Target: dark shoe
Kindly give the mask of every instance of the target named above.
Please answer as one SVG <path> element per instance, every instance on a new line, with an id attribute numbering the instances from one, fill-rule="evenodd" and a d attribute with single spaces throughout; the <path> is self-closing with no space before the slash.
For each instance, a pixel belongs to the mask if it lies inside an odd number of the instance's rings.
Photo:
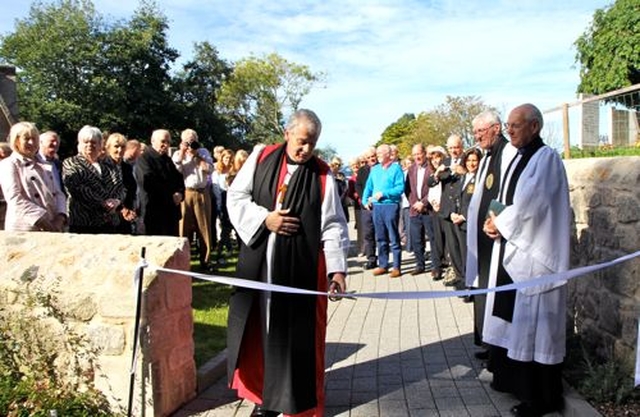
<path id="1" fill-rule="evenodd" d="M 387 273 L 387 269 L 385 268 L 378 267 L 373 270 L 373 275 L 375 276 L 379 276 Z"/>
<path id="2" fill-rule="evenodd" d="M 440 271 L 438 270 L 433 270 L 432 272 L 431 270 L 432 280 L 434 281 L 438 281 L 443 279 L 443 277 Z"/>
<path id="3" fill-rule="evenodd" d="M 464 303 L 469 303 L 473 302 L 473 296 L 469 295 L 470 296 L 462 296 L 460 297 Z"/>
<path id="4" fill-rule="evenodd" d="M 368 270 L 376 268 L 376 263 L 374 262 L 367 262 L 365 265 L 365 269 Z"/>
<path id="5" fill-rule="evenodd" d="M 402 275 L 400 270 L 396 268 L 395 268 L 393 269 L 392 269 L 389 275 L 390 278 L 397 278 L 401 276 Z"/>
<path id="6" fill-rule="evenodd" d="M 545 415 L 530 404 L 524 402 L 514 406 L 510 409 L 511 413 L 516 417 L 540 417 Z"/>
<path id="7" fill-rule="evenodd" d="M 426 271 L 423 269 L 414 269 L 410 274 L 413 276 L 419 275 L 424 273 Z"/>
<path id="8" fill-rule="evenodd" d="M 476 359 L 483 360 L 488 360 L 489 358 L 489 351 L 487 350 L 482 350 L 484 351 L 479 351 L 474 354 L 474 356 Z"/>
<path id="9" fill-rule="evenodd" d="M 256 405 L 254 408 L 253 412 L 251 413 L 250 417 L 276 417 L 281 413 L 277 412 L 263 409 L 261 406 Z"/>

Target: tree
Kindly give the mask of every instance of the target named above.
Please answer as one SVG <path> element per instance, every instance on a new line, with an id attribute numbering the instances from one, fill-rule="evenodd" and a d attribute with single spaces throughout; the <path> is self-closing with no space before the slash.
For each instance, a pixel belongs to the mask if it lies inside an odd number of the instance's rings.
<path id="1" fill-rule="evenodd" d="M 458 134 L 462 136 L 466 148 L 474 144 L 474 139 L 472 129 L 472 121 L 475 116 L 486 110 L 494 110 L 496 109 L 484 103 L 480 98 L 473 96 L 455 97 L 447 96 L 444 103 L 438 106 L 433 110 L 422 112 L 417 117 L 412 114 L 405 114 L 384 130 L 379 143 L 397 144 L 401 156 L 410 155 L 412 146 L 418 143 L 426 145 L 444 145 L 451 134 Z"/>
<path id="2" fill-rule="evenodd" d="M 34 3 L 27 18 L 18 21 L 14 33 L 0 39 L 0 58 L 18 68 L 18 92 L 20 99 L 22 119 L 33 121 L 42 129 L 52 129 L 61 133 L 62 141 L 60 153 L 64 156 L 75 152 L 75 134 L 83 125 L 90 124 L 107 131 L 119 131 L 131 137 L 147 138 L 152 129 L 172 125 L 176 111 L 171 93 L 173 80 L 168 72 L 179 53 L 167 46 L 167 18 L 158 12 L 154 2 L 143 1 L 130 22 L 106 25 L 89 0 L 60 0 L 52 4 Z"/>
<path id="3" fill-rule="evenodd" d="M 219 99 L 219 106 L 221 110 L 232 124 L 232 128 L 235 134 L 243 138 L 250 145 L 258 143 L 271 143 L 281 139 L 284 131 L 284 113 L 291 113 L 297 109 L 303 97 L 308 94 L 312 87 L 323 79 L 323 73 L 313 73 L 308 66 L 292 63 L 275 53 L 259 58 L 254 56 L 236 62 L 232 75 L 223 82 Z"/>
<path id="4" fill-rule="evenodd" d="M 436 118 L 433 111 L 428 112 L 423 112 L 418 115 L 416 119 L 411 133 L 399 148 L 402 152 L 403 155 L 410 155 L 413 144 L 421 143 L 426 146 L 431 145 L 440 145 L 443 143 L 442 136 L 437 125 Z"/>
<path id="5" fill-rule="evenodd" d="M 383 132 L 379 143 L 393 144 L 397 145 L 412 132 L 415 120 L 415 115 L 411 113 L 404 113 L 398 120 L 387 127 Z"/>
<path id="6" fill-rule="evenodd" d="M 104 40 L 104 49 L 100 72 L 108 80 L 118 86 L 113 88 L 115 96 L 109 98 L 109 108 L 105 110 L 117 116 L 115 122 L 110 124 L 108 120 L 103 120 L 101 126 L 105 130 L 120 131 L 131 137 L 146 139 L 150 137 L 151 131 L 158 128 L 174 128 L 179 118 L 179 109 L 174 99 L 174 81 L 170 73 L 171 67 L 179 56 L 178 52 L 169 46 L 167 41 L 168 21 L 166 16 L 161 13 L 153 1 L 142 1 L 130 21 L 118 24 L 101 35 Z"/>
<path id="7" fill-rule="evenodd" d="M 434 110 L 432 122 L 437 133 L 436 143 L 446 143 L 446 139 L 452 134 L 457 134 L 461 136 L 466 148 L 476 143 L 473 134 L 472 121 L 474 117 L 484 111 L 489 110 L 497 111 L 496 109 L 486 104 L 478 96 L 469 96 L 457 97 L 447 96 L 444 103 L 440 105 Z"/>
<path id="8" fill-rule="evenodd" d="M 235 148 L 241 140 L 231 136 L 225 120 L 218 112 L 217 108 L 218 96 L 222 83 L 230 76 L 232 69 L 229 63 L 219 57 L 217 49 L 208 42 L 194 44 L 194 57 L 183 66 L 183 71 L 177 76 L 176 85 L 177 100 L 180 104 L 183 112 L 182 117 L 181 128 L 192 127 L 199 133 L 200 141 L 208 148 L 218 145 Z"/>
<path id="9" fill-rule="evenodd" d="M 640 0 L 616 0 L 614 4 L 595 11 L 592 22 L 585 32 L 578 38 L 575 44 L 577 50 L 576 61 L 580 66 L 580 83 L 578 87 L 578 92 L 597 95 L 628 86 L 640 83 Z"/>
<path id="10" fill-rule="evenodd" d="M 100 55 L 100 45 L 95 34 L 101 31 L 101 22 L 90 1 L 82 0 L 65 0 L 55 4 L 34 3 L 31 7 L 28 18 L 16 22 L 16 32 L 0 39 L 0 55 L 3 60 L 17 67 L 18 89 L 22 118 L 36 122 L 40 127 L 54 129 L 66 136 L 91 120 L 93 95 L 91 85 L 97 85 L 108 90 L 108 86 L 96 74 L 97 62 Z"/>

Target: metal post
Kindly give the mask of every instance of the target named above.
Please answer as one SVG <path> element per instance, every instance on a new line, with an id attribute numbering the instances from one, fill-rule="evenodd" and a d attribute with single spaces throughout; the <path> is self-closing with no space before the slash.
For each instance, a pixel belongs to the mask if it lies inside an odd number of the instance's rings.
<path id="1" fill-rule="evenodd" d="M 136 309 L 134 325 L 134 334 L 133 341 L 132 358 L 130 372 L 130 380 L 127 417 L 131 417 L 132 415 L 133 396 L 135 384 L 135 373 L 136 359 L 138 348 L 139 330 L 141 315 L 142 295 L 144 268 L 140 268 L 137 273 L 136 304 Z M 146 249 L 144 246 L 141 250 L 141 259 L 145 260 Z"/>
<path id="2" fill-rule="evenodd" d="M 570 154 L 570 140 L 569 117 L 569 104 L 565 102 L 562 106 L 563 124 L 563 128 L 564 150 L 564 159 L 570 159 L 571 155 Z"/>

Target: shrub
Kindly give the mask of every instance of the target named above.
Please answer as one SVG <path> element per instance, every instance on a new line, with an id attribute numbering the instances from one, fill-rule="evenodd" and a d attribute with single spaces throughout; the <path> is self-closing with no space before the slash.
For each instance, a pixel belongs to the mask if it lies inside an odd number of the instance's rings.
<path id="1" fill-rule="evenodd" d="M 95 360 L 97 352 L 84 337 L 74 332 L 57 305 L 56 294 L 51 290 L 33 289 L 34 281 L 25 284 L 19 298 L 24 307 L 19 309 L 14 306 L 0 306 L 0 415 L 12 417 L 25 416 L 50 416 L 51 410 L 56 410 L 59 416 L 110 416 L 114 415 L 105 396 L 95 388 L 93 381 L 97 366 Z"/>
<path id="2" fill-rule="evenodd" d="M 623 404 L 630 400 L 634 400 L 639 398 L 638 392 L 634 389 L 634 381 L 629 371 L 630 366 L 611 354 L 608 359 L 598 358 L 586 348 L 579 336 L 573 334 L 569 339 L 566 366 L 564 374 L 570 384 L 576 388 L 580 394 L 588 400 L 595 403 L 604 403 Z"/>

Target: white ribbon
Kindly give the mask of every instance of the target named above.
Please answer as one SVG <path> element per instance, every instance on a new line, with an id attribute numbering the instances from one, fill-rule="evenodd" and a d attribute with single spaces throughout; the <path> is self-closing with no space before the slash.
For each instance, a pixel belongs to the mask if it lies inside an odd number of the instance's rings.
<path id="1" fill-rule="evenodd" d="M 530 280 L 492 288 L 467 290 L 447 291 L 419 291 L 397 292 L 365 293 L 349 293 L 343 298 L 408 299 L 420 299 L 441 298 L 485 294 L 492 292 L 497 292 L 515 290 L 546 284 L 558 281 L 566 281 L 583 275 L 614 266 L 640 256 L 640 250 L 610 261 L 590 266 L 581 267 L 558 273 L 539 276 Z M 159 272 L 164 272 L 188 276 L 216 283 L 258 290 L 293 294 L 338 297 L 334 294 L 260 282 L 252 280 L 203 274 L 186 271 L 151 266 L 151 268 Z M 638 334 L 636 352 L 635 386 L 640 385 L 640 318 L 638 324 Z M 139 268 L 147 267 L 146 262 L 139 264 L 136 270 L 136 280 Z"/>
<path id="2" fill-rule="evenodd" d="M 640 251 L 620 257 L 614 260 L 594 265 L 577 268 L 559 273 L 543 275 L 524 282 L 519 282 L 492 288 L 467 290 L 447 291 L 419 291 L 397 292 L 363 293 L 349 293 L 349 298 L 403 299 L 419 299 L 444 298 L 458 296 L 486 294 L 492 292 L 497 292 L 521 289 L 551 283 L 557 281 L 574 279 L 579 276 L 614 266 L 640 256 Z M 323 292 L 260 282 L 246 279 L 204 274 L 186 271 L 151 266 L 155 271 L 164 272 L 188 276 L 212 282 L 239 287 L 265 291 L 306 295 L 335 296 L 337 295 Z"/>

